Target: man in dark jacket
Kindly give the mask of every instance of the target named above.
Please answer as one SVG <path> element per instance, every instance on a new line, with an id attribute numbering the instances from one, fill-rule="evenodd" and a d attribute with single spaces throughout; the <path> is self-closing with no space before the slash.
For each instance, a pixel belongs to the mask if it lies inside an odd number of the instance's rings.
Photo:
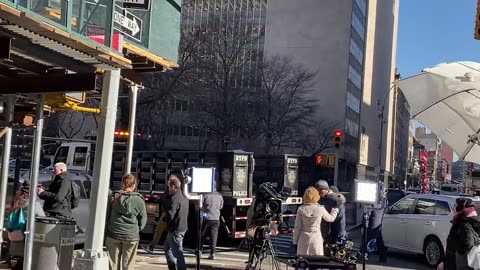
<path id="1" fill-rule="evenodd" d="M 166 209 L 166 218 L 168 233 L 164 246 L 168 267 L 168 269 L 172 270 L 176 269 L 181 270 L 186 270 L 183 248 L 183 240 L 188 227 L 188 223 L 189 201 L 183 194 L 181 190 L 181 182 L 179 177 L 170 177 L 168 185 L 169 191 L 171 196 L 168 201 Z"/>
<path id="2" fill-rule="evenodd" d="M 220 226 L 220 211 L 223 207 L 223 197 L 218 192 L 209 193 L 204 195 L 203 206 L 204 220 L 203 225 L 202 236 L 204 239 L 206 235 L 209 234 L 211 241 L 211 247 L 209 259 L 215 260 L 215 254 L 219 228 Z"/>
<path id="3" fill-rule="evenodd" d="M 331 225 L 329 237 L 332 241 L 338 241 L 338 240 L 347 236 L 346 229 L 345 205 L 346 200 L 344 196 L 341 194 L 336 186 L 331 186 L 330 189 L 337 197 L 337 200 L 339 204 L 339 212 L 335 221 L 331 223 Z"/>
<path id="4" fill-rule="evenodd" d="M 329 214 L 333 208 L 338 208 L 339 202 L 336 194 L 330 190 L 329 183 L 325 180 L 320 180 L 315 184 L 315 188 L 319 191 L 320 195 L 320 199 L 319 204 L 323 205 Z M 332 223 L 324 222 L 320 222 L 322 237 L 326 243 L 330 243 L 334 239 L 330 239 L 330 234 Z"/>
<path id="5" fill-rule="evenodd" d="M 54 172 L 55 178 L 49 186 L 47 191 L 43 187 L 39 187 L 37 192 L 39 197 L 45 201 L 43 208 L 47 216 L 55 217 L 70 218 L 72 217 L 71 202 L 73 194 L 72 193 L 72 183 L 70 179 L 67 171 L 67 167 L 65 163 L 60 162 L 54 165 Z"/>

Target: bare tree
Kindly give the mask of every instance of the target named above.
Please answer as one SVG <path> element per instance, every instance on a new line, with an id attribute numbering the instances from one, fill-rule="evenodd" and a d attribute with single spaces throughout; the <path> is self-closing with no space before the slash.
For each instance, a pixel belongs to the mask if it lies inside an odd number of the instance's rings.
<path id="1" fill-rule="evenodd" d="M 258 139 L 263 143 L 264 153 L 277 153 L 288 147 L 295 147 L 296 145 L 298 130 L 302 129 L 307 123 L 309 118 L 314 111 L 316 102 L 311 95 L 311 87 L 315 74 L 307 70 L 302 66 L 293 62 L 288 58 L 277 56 L 273 56 L 263 62 L 260 68 L 261 85 L 255 91 L 252 102 L 255 108 L 249 116 L 253 121 L 253 126 L 249 129 L 256 129 L 258 132 Z"/>
<path id="2" fill-rule="evenodd" d="M 258 83 L 257 70 L 261 57 L 256 54 L 259 37 L 263 30 L 250 26 L 239 26 L 237 22 L 225 22 L 221 19 L 210 21 L 208 26 L 195 29 L 199 44 L 191 58 L 191 68 L 188 73 L 187 81 L 188 96 L 193 100 L 197 112 L 191 120 L 199 126 L 214 135 L 218 146 L 223 145 L 224 137 L 235 137 L 243 128 L 242 117 Z"/>
<path id="3" fill-rule="evenodd" d="M 52 114 L 48 120 L 46 127 L 48 135 L 55 137 L 72 138 L 78 135 L 82 130 L 88 116 L 85 112 L 67 111 L 59 111 Z"/>
<path id="4" fill-rule="evenodd" d="M 307 154 L 311 156 L 315 156 L 321 153 L 326 150 L 333 148 L 334 134 L 335 130 L 341 127 L 340 122 L 330 121 L 322 119 L 317 120 L 310 120 L 305 127 L 298 131 L 299 138 L 296 143 L 296 148 L 300 149 L 302 154 Z"/>

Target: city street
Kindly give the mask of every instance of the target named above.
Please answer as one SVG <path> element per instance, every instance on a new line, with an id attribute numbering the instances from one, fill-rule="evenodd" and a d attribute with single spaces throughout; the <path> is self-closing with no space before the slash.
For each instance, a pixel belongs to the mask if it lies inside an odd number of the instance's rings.
<path id="1" fill-rule="evenodd" d="M 421 270 L 431 269 L 424 262 L 421 256 L 413 254 L 409 254 L 389 251 L 387 264 L 378 263 L 378 257 L 373 254 L 367 264 L 367 269 L 372 270 L 388 269 Z M 248 260 L 248 252 L 244 250 L 240 251 L 234 248 L 219 248 L 216 260 L 207 260 L 205 255 L 201 261 L 202 265 L 202 269 L 244 269 L 245 262 Z M 141 249 L 138 251 L 139 257 L 137 262 L 136 269 L 146 270 L 167 269 L 164 254 L 162 250 L 156 250 L 154 254 L 150 254 Z M 286 254 L 294 252 L 291 242 L 291 235 L 282 235 L 272 239 L 275 249 L 278 254 Z M 350 232 L 350 236 L 354 242 L 356 247 L 359 245 L 361 237 L 360 229 L 356 229 Z M 187 262 L 190 269 L 194 269 L 196 259 L 192 250 L 187 250 Z M 271 269 L 271 265 L 267 263 L 264 269 Z M 362 269 L 362 265 L 358 264 L 357 269 Z M 284 264 L 282 269 L 285 269 Z"/>

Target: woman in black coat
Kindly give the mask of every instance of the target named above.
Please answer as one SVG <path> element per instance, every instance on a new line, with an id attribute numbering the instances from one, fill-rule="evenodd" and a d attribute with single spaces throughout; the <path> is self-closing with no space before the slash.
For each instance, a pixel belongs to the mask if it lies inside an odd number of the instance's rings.
<path id="1" fill-rule="evenodd" d="M 451 248 L 450 252 L 455 251 L 455 268 L 453 268 L 453 254 L 446 255 L 445 264 L 445 269 L 448 270 L 454 269 L 461 270 L 466 270 L 473 269 L 468 266 L 467 254 L 471 249 L 480 244 L 480 239 L 478 235 L 480 231 L 480 217 L 478 217 L 473 201 L 469 198 L 458 198 L 456 201 L 456 205 L 455 209 L 457 213 L 454 216 L 452 223 L 453 224 L 449 235 Z M 447 254 L 449 251 L 449 243 L 447 243 Z"/>

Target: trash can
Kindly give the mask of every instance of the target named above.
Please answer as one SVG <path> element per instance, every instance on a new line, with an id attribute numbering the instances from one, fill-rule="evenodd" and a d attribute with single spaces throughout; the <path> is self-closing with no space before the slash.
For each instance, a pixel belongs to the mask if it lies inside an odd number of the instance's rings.
<path id="1" fill-rule="evenodd" d="M 32 270 L 39 270 L 72 269 L 72 262 L 73 258 L 76 221 L 69 219 L 60 219 L 48 217 L 36 217 L 35 222 L 35 228 L 33 248 Z"/>

